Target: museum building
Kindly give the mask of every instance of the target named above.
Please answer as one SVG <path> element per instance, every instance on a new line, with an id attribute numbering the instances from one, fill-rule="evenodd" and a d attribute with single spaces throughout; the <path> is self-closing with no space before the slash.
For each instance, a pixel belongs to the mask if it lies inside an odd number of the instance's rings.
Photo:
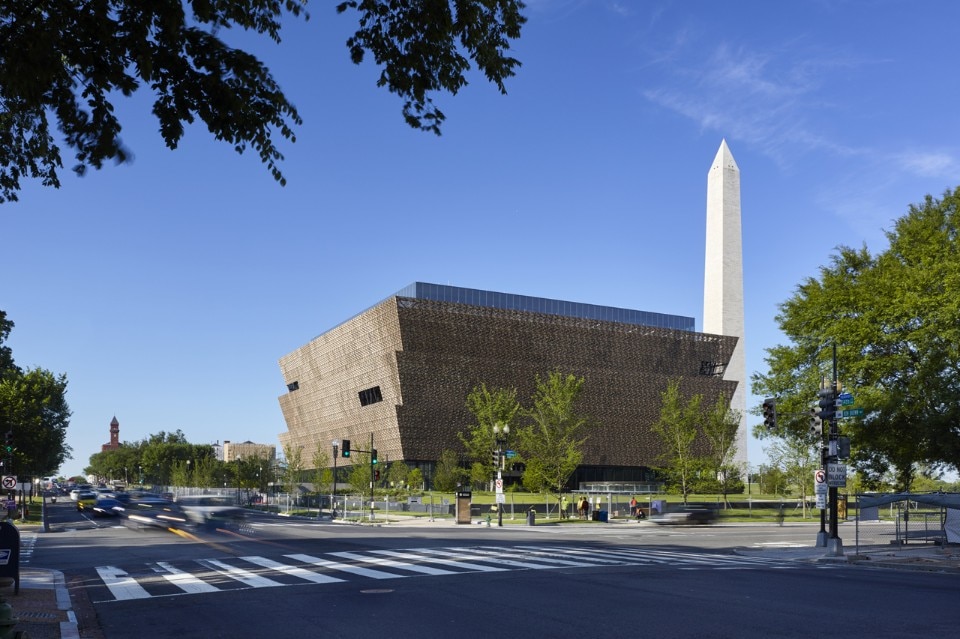
<path id="1" fill-rule="evenodd" d="M 697 333 L 693 318 L 558 300 L 416 282 L 279 359 L 287 392 L 278 398 L 288 431 L 279 435 L 282 446 L 301 447 L 307 467 L 318 446 L 332 454 L 332 442 L 350 439 L 354 449 L 376 448 L 381 464 L 401 460 L 422 470 L 429 486 L 435 463 L 444 449 L 462 450 L 458 432 L 466 432 L 476 421 L 465 405 L 468 394 L 481 383 L 490 388 L 517 388 L 517 400 L 529 407 L 536 379 L 556 370 L 586 379 L 574 410 L 594 423 L 585 445 L 583 462 L 569 482 L 572 488 L 584 482 L 649 482 L 663 445 L 650 428 L 660 416 L 661 396 L 670 380 L 678 379 L 683 397 L 701 394 L 710 405 L 720 394 L 731 399 L 739 382 L 723 378 L 739 337 Z"/>

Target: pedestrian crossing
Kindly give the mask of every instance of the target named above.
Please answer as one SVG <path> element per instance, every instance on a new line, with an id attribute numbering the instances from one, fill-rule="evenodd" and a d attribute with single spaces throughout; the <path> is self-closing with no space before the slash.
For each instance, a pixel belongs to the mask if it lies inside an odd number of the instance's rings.
<path id="1" fill-rule="evenodd" d="M 545 570 L 626 566 L 670 566 L 685 570 L 703 570 L 788 569 L 798 565 L 784 560 L 713 553 L 686 552 L 653 548 L 615 547 L 599 549 L 591 547 L 539 545 L 517 545 L 497 546 L 479 545 L 395 550 L 377 549 L 323 553 L 316 555 L 295 553 L 276 558 L 245 556 L 149 563 L 132 567 L 100 566 L 96 571 L 105 588 L 105 594 L 97 603 L 257 588 L 313 584 L 331 584 L 367 580 L 386 580 L 417 576 L 450 576 L 469 573 L 488 573 L 518 570 Z"/>

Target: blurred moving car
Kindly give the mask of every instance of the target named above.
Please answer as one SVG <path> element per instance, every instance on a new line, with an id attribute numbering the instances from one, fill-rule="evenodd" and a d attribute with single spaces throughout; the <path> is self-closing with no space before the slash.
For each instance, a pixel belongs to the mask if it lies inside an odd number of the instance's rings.
<path id="1" fill-rule="evenodd" d="M 92 491 L 78 491 L 74 499 L 76 502 L 77 511 L 82 511 L 85 509 L 91 508 L 96 504 L 97 498 L 97 494 Z"/>
<path id="2" fill-rule="evenodd" d="M 126 526 L 136 529 L 153 528 L 183 528 L 188 522 L 185 514 L 179 506 L 173 502 L 156 497 L 144 497 L 139 499 L 132 499 L 125 504 L 113 507 Z"/>
<path id="3" fill-rule="evenodd" d="M 245 511 L 235 505 L 231 497 L 218 495 L 181 496 L 176 502 L 186 516 L 190 524 L 206 528 L 235 528 L 240 525 L 245 517 Z"/>
<path id="4" fill-rule="evenodd" d="M 124 504 L 129 501 L 124 499 L 120 494 L 106 493 L 102 493 L 97 496 L 96 503 L 92 506 L 92 510 L 95 516 L 119 516 L 118 507 L 122 508 Z"/>
<path id="5" fill-rule="evenodd" d="M 717 517 L 716 511 L 710 508 L 702 507 L 687 506 L 678 508 L 661 514 L 656 514 L 649 518 L 649 521 L 659 524 L 670 525 L 705 525 L 713 523 Z"/>

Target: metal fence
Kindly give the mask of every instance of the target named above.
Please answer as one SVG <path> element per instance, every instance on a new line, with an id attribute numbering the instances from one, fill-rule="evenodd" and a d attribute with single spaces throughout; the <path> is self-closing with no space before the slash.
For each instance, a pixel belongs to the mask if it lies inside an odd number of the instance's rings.
<path id="1" fill-rule="evenodd" d="M 873 551 L 893 547 L 901 548 L 908 545 L 941 544 L 945 541 L 944 525 L 946 518 L 946 508 L 925 505 L 909 500 L 898 501 L 870 508 L 860 508 L 859 503 L 862 496 L 858 495 L 856 499 L 856 553 Z"/>

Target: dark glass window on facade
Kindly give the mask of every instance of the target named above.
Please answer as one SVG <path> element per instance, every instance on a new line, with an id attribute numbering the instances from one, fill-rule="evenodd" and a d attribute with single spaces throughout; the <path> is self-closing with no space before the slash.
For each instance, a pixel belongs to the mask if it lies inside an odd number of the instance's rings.
<path id="1" fill-rule="evenodd" d="M 371 388 L 363 390 L 359 392 L 359 398 L 361 406 L 365 406 L 382 401 L 382 394 L 379 385 Z"/>

